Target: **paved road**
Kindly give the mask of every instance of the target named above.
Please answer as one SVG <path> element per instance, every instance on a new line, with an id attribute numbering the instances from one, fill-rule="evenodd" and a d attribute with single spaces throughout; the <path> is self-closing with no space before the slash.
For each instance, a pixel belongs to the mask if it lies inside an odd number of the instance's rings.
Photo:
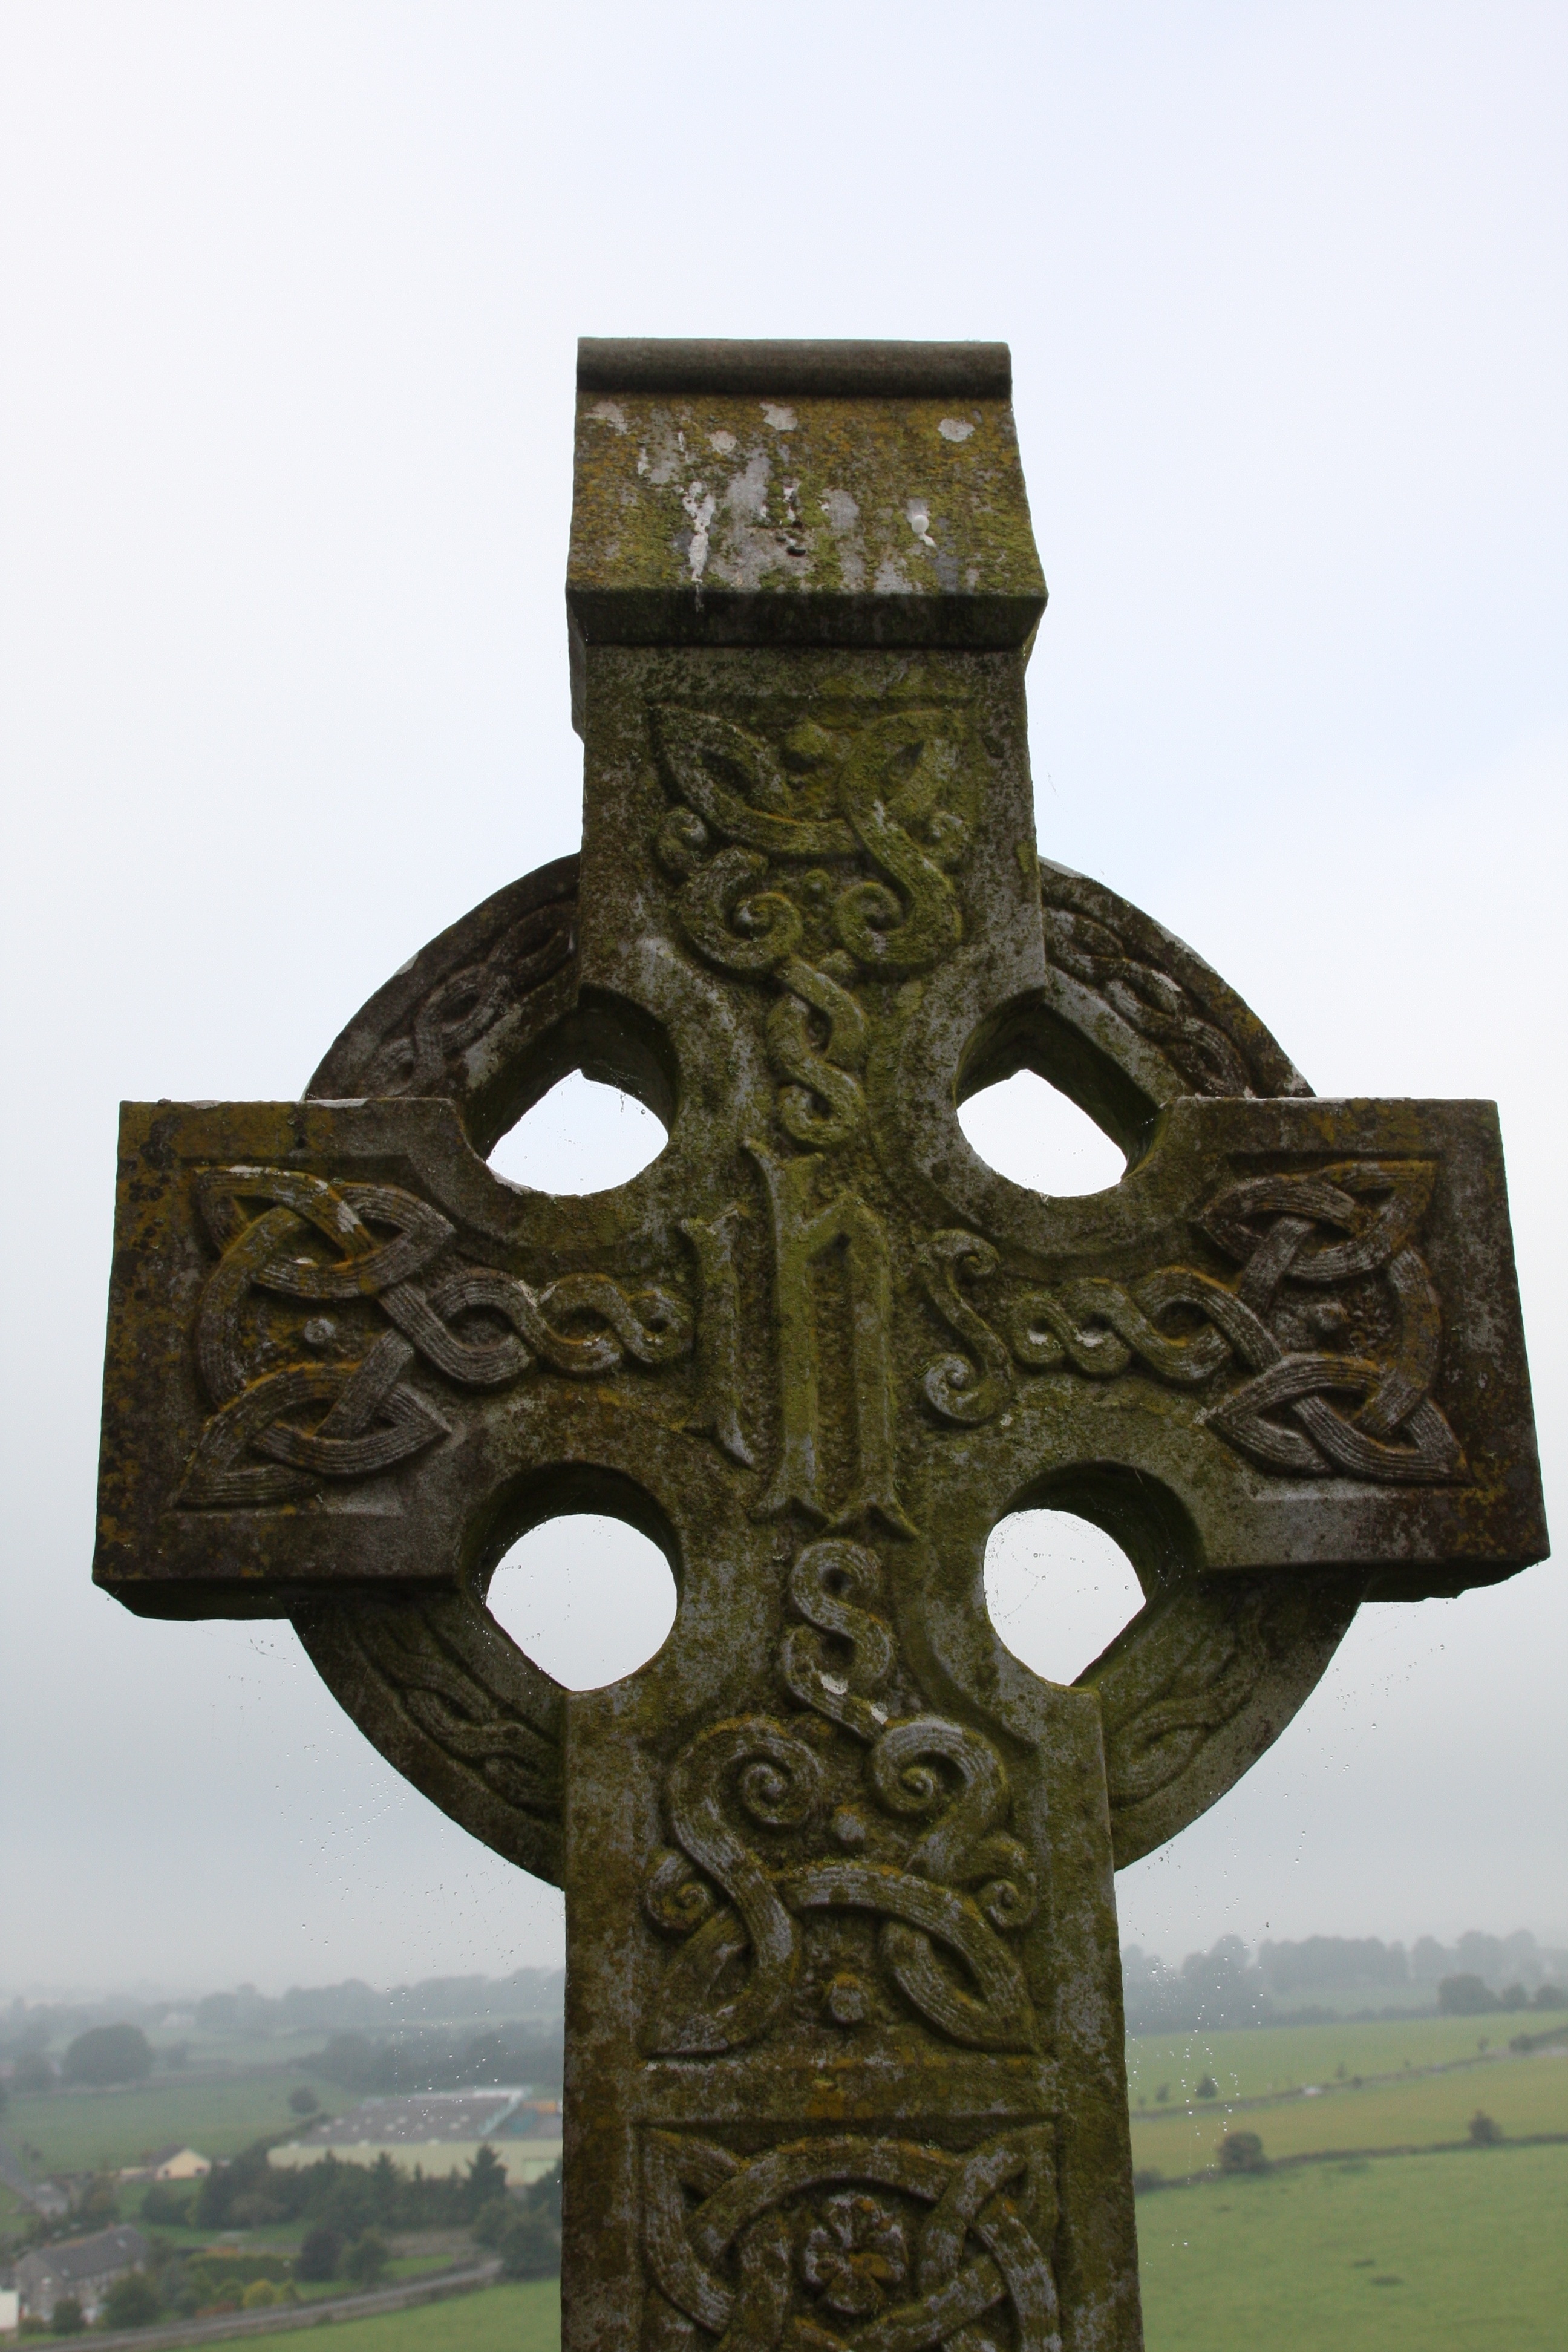
<path id="1" fill-rule="evenodd" d="M 35 2186 L 21 2161 L 5 2140 L 0 2137 L 0 2180 L 30 2207 L 35 2203 Z"/>
<path id="2" fill-rule="evenodd" d="M 367 2318 L 471 2292 L 495 2283 L 501 2273 L 499 2260 L 490 2259 L 480 2263 L 454 2268 L 371 2293 L 322 2298 L 297 2305 L 279 2305 L 172 2325 L 107 2333 L 93 2332 L 84 2342 L 95 2352 L 164 2352 L 164 2348 L 199 2345 L 228 2338 L 273 2335 L 334 2320 Z"/>

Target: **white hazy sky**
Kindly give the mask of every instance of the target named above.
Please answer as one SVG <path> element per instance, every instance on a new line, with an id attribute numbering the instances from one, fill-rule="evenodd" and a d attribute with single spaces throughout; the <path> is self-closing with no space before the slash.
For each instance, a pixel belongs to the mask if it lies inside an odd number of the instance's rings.
<path id="1" fill-rule="evenodd" d="M 1193 941 L 1253 1003 L 1321 1091 L 1494 1096 L 1501 1103 L 1550 1507 L 1568 1453 L 1563 1209 L 1563 803 L 1568 761 L 1564 136 L 1568 15 L 1560 5 L 486 5 L 476 0 L 9 1 L 0 15 L 0 517 L 7 957 L 0 1988 L 391 1979 L 558 1958 L 559 1900 L 487 1854 L 395 1779 L 324 1694 L 286 1626 L 141 1624 L 88 1582 L 117 1099 L 293 1095 L 344 1018 L 412 950 L 504 880 L 576 845 L 580 760 L 569 726 L 563 594 L 577 333 L 1005 337 L 1014 348 L 1021 442 L 1052 600 L 1030 676 L 1041 846 L 1118 887 Z M 1568 1942 L 1568 1580 L 1551 1564 L 1458 1602 L 1363 1612 L 1324 1685 L 1268 1759 L 1199 1826 L 1121 1881 L 1124 1937 L 1174 1955 L 1216 1936 L 1534 1929 Z M 619 1594 L 642 1564 L 558 1539 L 541 1579 L 507 1606 L 566 1669 L 593 1679 L 604 1622 L 658 1638 Z M 1008 1585 L 1013 1638 L 1040 1662 L 1079 1665 L 1121 1619 L 1118 1580 L 1085 1555 Z"/>

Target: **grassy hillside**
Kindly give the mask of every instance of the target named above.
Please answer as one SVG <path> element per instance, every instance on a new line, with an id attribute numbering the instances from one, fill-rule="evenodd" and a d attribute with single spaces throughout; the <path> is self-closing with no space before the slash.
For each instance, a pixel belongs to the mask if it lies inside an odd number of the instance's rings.
<path id="1" fill-rule="evenodd" d="M 1132 2134 L 1135 2165 L 1177 2177 L 1212 2165 L 1218 2141 L 1230 2123 L 1259 2133 L 1269 2158 L 1324 2150 L 1430 2146 L 1465 2138 L 1471 2116 L 1481 2108 L 1510 2137 L 1568 2131 L 1568 2057 L 1546 2052 L 1521 2057 L 1498 2049 L 1441 2073 L 1420 2071 L 1447 2057 L 1434 2026 L 1366 2028 L 1383 2037 L 1371 2053 L 1358 2052 L 1334 2063 L 1387 2063 L 1390 2078 L 1355 2083 L 1324 2068 L 1314 2074 L 1311 2061 L 1331 2053 L 1336 2043 L 1312 2048 L 1292 2067 L 1290 2044 L 1317 2039 L 1331 2029 L 1288 2029 L 1268 2034 L 1215 2036 L 1190 2045 L 1195 2056 L 1186 2066 L 1186 2087 L 1210 2071 L 1223 2095 L 1185 2108 L 1175 2104 L 1184 2088 L 1176 2075 L 1151 2069 L 1144 2052 L 1134 2076 Z M 1262 2104 L 1231 2106 L 1226 2095 L 1231 2083 L 1251 2084 L 1255 2098 L 1270 2078 L 1320 2083 L 1320 2095 L 1284 2095 Z M 1143 2107 L 1135 2103 L 1150 2080 L 1173 2083 L 1172 2103 Z M 1274 2046 L 1257 2059 L 1234 2046 L 1254 2038 Z M 1168 2044 L 1157 2053 L 1160 2064 L 1170 2064 Z M 1473 2054 L 1479 2035 L 1467 2036 Z"/>
<path id="2" fill-rule="evenodd" d="M 560 2328 L 558 2281 L 502 2285 L 377 2318 L 334 2322 L 330 2340 L 332 2352 L 559 2352 Z M 246 2347 L 264 2346 L 267 2352 L 296 2352 L 301 2340 L 297 2333 L 270 2336 L 246 2336 Z"/>
<path id="3" fill-rule="evenodd" d="M 1537 2352 L 1562 2343 L 1568 2220 L 1568 2148 L 1503 2148 L 1451 2156 L 1355 2162 L 1154 2195 L 1139 2204 L 1147 2352 L 1251 2352 L 1261 2343 L 1294 2352 L 1329 2345 L 1340 2352 Z M 337 2323 L 331 2352 L 557 2352 L 558 2290 L 552 2282 L 497 2289 L 384 2318 Z M 247 2339 L 282 2352 L 289 2338 Z"/>
<path id="4" fill-rule="evenodd" d="M 137 2163 L 145 2152 L 175 2143 L 190 2144 L 210 2158 L 231 2156 L 260 2137 L 299 2125 L 287 2105 L 290 2092 L 300 2086 L 296 2075 L 270 2073 L 214 2082 L 171 2078 L 115 2091 L 14 2095 L 5 2115 L 4 2135 L 16 2152 L 39 2150 L 38 2159 L 28 2158 L 34 2171 L 116 2169 Z M 326 2114 L 352 2104 L 346 2095 L 317 2086 Z"/>
<path id="5" fill-rule="evenodd" d="M 1331 2149 L 1375 2149 L 1434 2146 L 1464 2139 L 1478 2107 L 1492 2117 L 1509 2137 L 1568 2131 L 1568 2062 L 1535 2057 L 1452 2074 L 1415 2076 L 1408 2084 L 1341 2090 L 1314 2100 L 1297 2099 L 1227 2112 L 1220 2102 L 1158 2122 L 1133 2117 L 1134 2164 L 1175 2176 L 1212 2165 L 1218 2140 L 1228 2126 L 1258 2132 L 1270 2158 Z"/>
<path id="6" fill-rule="evenodd" d="M 1342 2065 L 1346 2076 L 1382 2074 L 1476 2057 L 1484 2040 L 1489 2053 L 1505 2049 L 1510 2036 L 1521 2032 L 1533 2035 L 1560 2025 L 1568 2035 L 1568 2014 L 1533 2012 L 1479 2018 L 1435 2018 L 1130 2038 L 1128 2045 L 1129 2096 L 1135 2114 L 1142 2097 L 1152 2104 L 1160 2084 L 1168 2084 L 1173 2103 L 1191 2096 L 1202 2076 L 1213 2075 L 1223 2095 L 1245 2098 L 1315 2084 L 1330 2085 Z"/>
<path id="7" fill-rule="evenodd" d="M 1568 2340 L 1568 2147 L 1500 2149 L 1324 2167 L 1147 2196 L 1138 2207 L 1147 2352 L 1247 2352 L 1263 2344 L 1291 2352 L 1332 2346 L 1334 2352 L 1542 2352 Z"/>

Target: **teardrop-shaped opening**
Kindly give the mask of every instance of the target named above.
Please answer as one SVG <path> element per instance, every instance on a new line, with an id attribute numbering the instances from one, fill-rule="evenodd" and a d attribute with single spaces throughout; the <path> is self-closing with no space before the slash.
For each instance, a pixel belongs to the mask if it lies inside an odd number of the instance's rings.
<path id="1" fill-rule="evenodd" d="M 570 1690 L 596 1689 L 634 1673 L 661 1648 L 674 1622 L 678 1596 L 668 1563 L 655 1543 L 616 1517 L 580 1514 L 549 1518 L 522 1537 L 503 1558 L 492 1576 L 486 1598 L 490 1615 L 534 1663 Z"/>
<path id="2" fill-rule="evenodd" d="M 994 1628 L 1010 1651 L 1037 1674 L 1055 1684 L 1072 1685 L 1143 1607 L 1144 1595 L 1126 1554 L 1109 1535 L 1090 1522 L 1063 1510 L 1042 1508 L 1016 1512 L 998 1524 L 988 1543 L 984 1566 L 986 1605 Z"/>
<path id="3" fill-rule="evenodd" d="M 558 1195 L 581 1195 L 606 1191 L 629 1181 L 658 1156 L 668 1138 L 660 1119 L 635 1097 L 615 1086 L 593 1080 L 578 1070 L 562 1078 L 496 1144 L 488 1157 L 490 1169 L 511 1183 Z"/>
<path id="4" fill-rule="evenodd" d="M 968 1097 L 958 1110 L 959 1123 L 973 1150 L 993 1170 L 1022 1187 L 1047 1196 L 1077 1196 L 1111 1188 L 1121 1179 L 1127 1164 L 1123 1152 L 1069 1097 L 1032 1071 L 1025 1068 Z"/>

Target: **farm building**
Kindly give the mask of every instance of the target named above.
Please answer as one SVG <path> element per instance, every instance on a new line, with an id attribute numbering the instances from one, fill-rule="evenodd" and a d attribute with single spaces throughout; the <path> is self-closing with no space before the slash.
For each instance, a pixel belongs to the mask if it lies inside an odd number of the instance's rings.
<path id="1" fill-rule="evenodd" d="M 268 2160 L 275 2167 L 292 2168 L 319 2162 L 330 2152 L 340 2161 L 371 2165 L 384 2153 L 408 2172 L 418 2167 L 427 2177 L 449 2174 L 471 2164 L 482 2145 L 490 2146 L 513 2186 L 529 2184 L 551 2169 L 563 2153 L 559 2101 L 533 2098 L 526 2087 L 432 2093 L 368 2099 L 342 2117 L 319 2121 L 296 2140 L 271 2149 Z"/>
<path id="2" fill-rule="evenodd" d="M 69 2296 L 79 2304 L 85 2319 L 95 2319 L 113 2282 L 143 2265 L 149 2250 L 147 2240 L 133 2227 L 121 2225 L 78 2239 L 59 2241 L 25 2254 L 14 2264 L 23 2318 L 52 2319 L 57 2303 Z"/>
<path id="3" fill-rule="evenodd" d="M 211 2161 L 195 2149 L 183 2144 L 175 2144 L 143 2158 L 139 2166 L 122 2168 L 121 2178 L 161 2181 L 184 2181 L 205 2177 L 211 2170 Z"/>

